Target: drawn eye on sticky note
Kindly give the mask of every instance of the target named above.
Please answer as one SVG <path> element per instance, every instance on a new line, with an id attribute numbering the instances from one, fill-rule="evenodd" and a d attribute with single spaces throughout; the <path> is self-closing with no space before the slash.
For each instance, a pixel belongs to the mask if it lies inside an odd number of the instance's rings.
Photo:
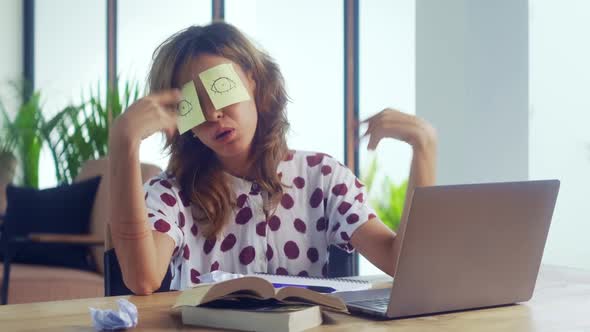
<path id="1" fill-rule="evenodd" d="M 229 105 L 244 101 L 250 100 L 250 96 L 243 83 L 234 69 L 233 65 L 229 63 L 221 64 L 203 71 L 199 75 L 204 87 L 216 110 L 223 108 Z"/>
<path id="2" fill-rule="evenodd" d="M 196 126 L 206 121 L 201 108 L 195 85 L 193 79 L 184 85 L 181 91 L 183 99 L 177 105 L 178 114 L 177 121 L 177 126 L 180 134 L 182 134 Z"/>

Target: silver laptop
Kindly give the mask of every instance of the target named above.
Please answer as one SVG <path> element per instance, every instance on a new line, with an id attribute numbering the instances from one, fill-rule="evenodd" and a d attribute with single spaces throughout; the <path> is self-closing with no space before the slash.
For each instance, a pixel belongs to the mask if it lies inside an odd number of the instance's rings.
<path id="1" fill-rule="evenodd" d="M 559 180 L 423 187 L 416 188 L 412 200 L 404 239 L 392 288 L 352 292 L 334 293 L 346 301 L 350 311 L 388 318 L 396 318 L 510 304 L 529 300 L 533 293 L 559 188 Z"/>

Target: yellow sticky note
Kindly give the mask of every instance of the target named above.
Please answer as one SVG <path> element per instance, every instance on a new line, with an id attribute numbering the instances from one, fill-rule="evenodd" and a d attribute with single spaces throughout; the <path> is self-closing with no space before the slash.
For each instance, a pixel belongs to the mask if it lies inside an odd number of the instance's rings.
<path id="1" fill-rule="evenodd" d="M 178 110 L 177 124 L 180 135 L 181 134 L 206 121 L 201 108 L 195 85 L 193 80 L 191 80 L 182 87 L 182 100 L 178 104 L 177 110 Z"/>
<path id="2" fill-rule="evenodd" d="M 199 76 L 216 110 L 218 110 L 229 105 L 248 100 L 250 100 L 250 96 L 243 83 L 234 69 L 232 64 L 226 63 L 208 69 L 200 73 Z"/>

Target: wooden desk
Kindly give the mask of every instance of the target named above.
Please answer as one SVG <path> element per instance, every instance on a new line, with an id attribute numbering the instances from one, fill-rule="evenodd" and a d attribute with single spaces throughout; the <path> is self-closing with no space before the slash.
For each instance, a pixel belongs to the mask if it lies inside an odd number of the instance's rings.
<path id="1" fill-rule="evenodd" d="M 323 325 L 310 331 L 492 331 L 590 331 L 590 271 L 586 271 L 550 266 L 542 266 L 533 299 L 525 304 L 488 309 L 389 321 L 380 321 L 339 314 L 329 314 L 328 321 Z M 88 307 L 107 308 L 115 308 L 117 297 L 0 306 L 0 331 L 94 331 L 91 324 Z M 127 296 L 139 309 L 139 326 L 131 331 L 204 331 L 206 330 L 182 325 L 179 318 L 171 315 L 169 310 L 178 293 L 172 292 L 145 296 Z"/>

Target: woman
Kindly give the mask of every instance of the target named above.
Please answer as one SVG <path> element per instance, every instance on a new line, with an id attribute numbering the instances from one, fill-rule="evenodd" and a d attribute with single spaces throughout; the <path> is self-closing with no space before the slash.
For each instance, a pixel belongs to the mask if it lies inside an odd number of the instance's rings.
<path id="1" fill-rule="evenodd" d="M 349 169 L 325 154 L 288 150 L 286 140 L 288 125 L 285 109 L 287 101 L 283 79 L 278 67 L 269 56 L 256 48 L 235 28 L 225 23 L 214 23 L 203 27 L 192 26 L 170 37 L 156 50 L 149 78 L 150 94 L 134 103 L 114 124 L 110 135 L 111 233 L 126 285 L 136 294 L 149 294 L 158 289 L 168 268 L 172 269 L 172 289 L 183 289 L 199 284 L 199 275 L 216 270 L 244 274 L 256 272 L 318 276 L 327 275 L 328 246 L 336 245 L 348 251 L 357 250 L 386 273 L 394 276 L 397 257 L 402 239 L 381 222 L 367 202 L 364 187 Z M 407 142 L 413 147 L 413 155 L 408 190 L 410 195 L 414 187 L 434 184 L 436 138 L 433 128 L 421 119 L 387 108 L 366 121 L 370 149 L 374 149 L 382 138 L 389 137 Z M 228 64 L 235 72 L 250 98 L 216 109 L 199 75 L 212 68 Z M 171 156 L 167 171 L 142 185 L 138 158 L 140 141 L 158 131 L 166 132 Z M 187 84 L 194 84 L 205 121 L 181 135 L 177 130 L 177 105 L 182 99 L 179 89 Z M 405 212 L 399 231 L 403 235 L 406 219 Z"/>

